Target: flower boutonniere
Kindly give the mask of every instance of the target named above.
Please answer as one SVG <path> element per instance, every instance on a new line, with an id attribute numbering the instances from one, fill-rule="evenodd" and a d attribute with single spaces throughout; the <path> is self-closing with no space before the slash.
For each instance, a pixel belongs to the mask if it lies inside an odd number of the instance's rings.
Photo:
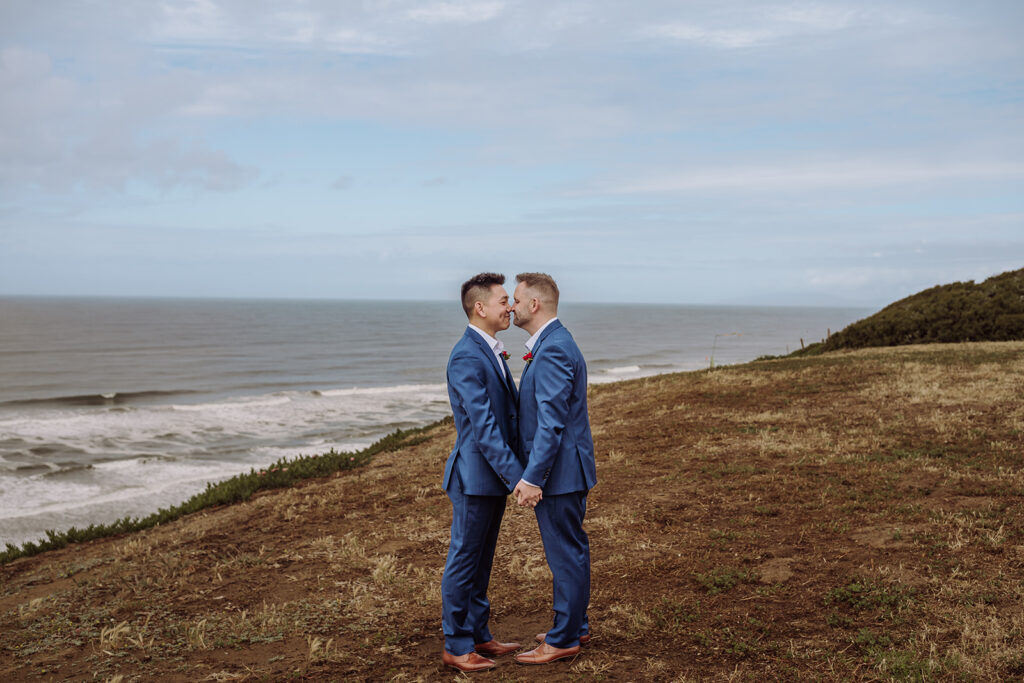
<path id="1" fill-rule="evenodd" d="M 509 359 L 510 355 L 507 351 L 502 351 L 500 354 L 501 358 L 506 361 Z"/>
<path id="2" fill-rule="evenodd" d="M 529 352 L 523 356 L 523 360 L 528 364 L 534 359 L 532 352 Z"/>

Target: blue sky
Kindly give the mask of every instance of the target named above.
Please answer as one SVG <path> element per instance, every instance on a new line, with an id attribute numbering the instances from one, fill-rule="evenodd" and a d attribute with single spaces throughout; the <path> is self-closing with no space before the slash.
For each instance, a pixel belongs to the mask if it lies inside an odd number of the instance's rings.
<path id="1" fill-rule="evenodd" d="M 482 270 L 550 272 L 571 300 L 880 306 L 934 284 L 987 277 L 1024 264 L 1024 3 L 1011 1 L 629 2 L 365 0 L 361 2 L 214 0 L 125 3 L 6 0 L 0 11 L 0 294 L 446 299 L 468 275 Z"/>

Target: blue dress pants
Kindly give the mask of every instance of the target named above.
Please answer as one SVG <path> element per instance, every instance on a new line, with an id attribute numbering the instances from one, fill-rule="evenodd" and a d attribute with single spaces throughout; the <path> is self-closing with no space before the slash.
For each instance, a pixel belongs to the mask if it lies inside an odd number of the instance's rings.
<path id="1" fill-rule="evenodd" d="M 547 632 L 545 642 L 555 647 L 567 648 L 579 645 L 579 636 L 589 633 L 587 613 L 590 597 L 590 556 L 589 539 L 582 526 L 585 515 L 587 492 L 582 491 L 560 495 L 546 496 L 534 507 L 547 561 L 553 575 L 553 599 L 554 619 L 552 628 Z"/>
<path id="2" fill-rule="evenodd" d="M 454 477 L 447 492 L 452 503 L 453 513 L 449 551 L 442 581 L 442 623 L 446 650 L 457 657 L 471 652 L 476 644 L 493 640 L 488 625 L 490 610 L 487 592 L 497 539 L 508 496 L 480 496 L 464 494 L 458 481 Z"/>

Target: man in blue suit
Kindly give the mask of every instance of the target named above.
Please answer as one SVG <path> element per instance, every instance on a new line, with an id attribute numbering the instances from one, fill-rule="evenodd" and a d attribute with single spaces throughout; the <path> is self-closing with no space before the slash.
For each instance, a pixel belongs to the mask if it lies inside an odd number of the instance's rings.
<path id="1" fill-rule="evenodd" d="M 535 512 L 547 561 L 553 576 L 553 627 L 536 638 L 541 644 L 532 651 L 516 655 L 516 661 L 526 664 L 542 664 L 577 655 L 581 644 L 590 641 L 587 611 L 590 595 L 590 553 L 588 537 L 583 528 L 588 491 L 596 484 L 596 465 L 587 407 L 587 371 L 585 361 L 572 336 L 557 318 L 558 288 L 552 277 L 542 273 L 518 274 L 514 298 L 515 324 L 532 335 L 527 341 L 527 364 L 520 381 L 519 430 L 523 452 L 529 460 L 514 491 L 520 505 L 530 505 Z"/>
<path id="2" fill-rule="evenodd" d="M 520 648 L 520 643 L 501 643 L 494 639 L 488 627 L 490 608 L 487 592 L 497 537 L 509 493 L 522 477 L 524 462 L 520 458 L 518 443 L 517 393 L 501 342 L 496 339 L 496 333 L 509 327 L 511 312 L 502 274 L 482 273 L 462 284 L 462 304 L 469 320 L 468 327 L 451 352 L 447 368 L 447 385 L 457 433 L 455 446 L 446 463 L 443 486 L 452 503 L 453 513 L 449 551 L 442 581 L 442 623 L 445 640 L 442 662 L 465 673 L 493 668 L 496 662 L 482 655 L 498 656 Z"/>

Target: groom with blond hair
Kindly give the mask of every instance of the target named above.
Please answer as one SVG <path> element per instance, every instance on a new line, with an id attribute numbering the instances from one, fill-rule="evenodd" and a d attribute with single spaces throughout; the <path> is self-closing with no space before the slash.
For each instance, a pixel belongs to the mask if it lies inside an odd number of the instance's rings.
<path id="1" fill-rule="evenodd" d="M 596 466 L 587 406 L 587 370 L 585 361 L 571 334 L 557 318 L 559 291 L 555 281 L 545 273 L 520 273 L 513 299 L 514 324 L 531 335 L 525 344 L 527 364 L 521 376 L 519 391 L 519 439 L 527 463 L 514 490 L 518 504 L 534 508 L 548 565 L 553 575 L 553 626 L 545 633 L 537 634 L 538 648 L 514 657 L 521 664 L 544 664 L 576 655 L 590 639 L 587 611 L 590 595 L 590 542 L 583 528 L 588 491 L 596 484 Z"/>

